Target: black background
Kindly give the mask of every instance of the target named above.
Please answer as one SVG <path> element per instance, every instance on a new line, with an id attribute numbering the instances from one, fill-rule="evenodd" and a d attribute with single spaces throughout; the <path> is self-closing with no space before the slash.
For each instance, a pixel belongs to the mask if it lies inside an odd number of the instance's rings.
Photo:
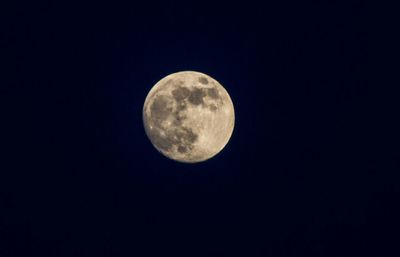
<path id="1" fill-rule="evenodd" d="M 369 1 L 347 1 L 343 3 L 324 1 L 227 2 L 163 1 L 73 3 L 69 1 L 39 2 L 2 1 L 0 12 L 1 81 L 2 137 L 2 168 L 0 175 L 0 256 L 139 256 L 240 256 L 247 257 L 270 256 L 398 256 L 398 161 L 399 153 L 395 135 L 399 115 L 398 98 L 394 92 L 398 77 L 398 60 L 391 49 L 397 45 L 398 31 L 392 27 L 399 13 L 395 6 L 379 6 Z M 148 91 L 162 77 L 181 70 L 201 71 L 215 78 L 227 89 L 235 105 L 236 123 L 232 139 L 221 153 L 207 162 L 191 165 L 171 161 L 159 154 L 145 135 L 142 123 L 142 107 Z"/>

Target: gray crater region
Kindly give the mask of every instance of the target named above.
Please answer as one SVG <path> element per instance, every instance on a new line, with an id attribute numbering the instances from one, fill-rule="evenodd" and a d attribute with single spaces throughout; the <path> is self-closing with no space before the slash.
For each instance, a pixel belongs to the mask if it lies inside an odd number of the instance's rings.
<path id="1" fill-rule="evenodd" d="M 172 74 L 160 80 L 150 91 L 145 101 L 143 112 L 143 116 L 145 131 L 155 148 L 164 155 L 173 160 L 184 162 L 198 162 L 206 160 L 212 157 L 222 150 L 229 140 L 232 134 L 234 125 L 234 111 L 232 102 L 226 90 L 215 80 L 209 76 L 199 72 L 187 71 Z"/>

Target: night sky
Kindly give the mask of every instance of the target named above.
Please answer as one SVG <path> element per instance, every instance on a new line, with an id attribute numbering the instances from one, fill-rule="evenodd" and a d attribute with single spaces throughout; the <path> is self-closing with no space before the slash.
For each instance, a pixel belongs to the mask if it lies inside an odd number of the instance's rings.
<path id="1" fill-rule="evenodd" d="M 398 30 L 390 27 L 398 18 L 399 10 L 389 5 L 383 7 L 367 1 L 276 1 L 204 2 L 167 0 L 162 2 L 140 1 L 115 2 L 27 1 L 1 1 L 0 8 L 0 77 L 2 147 L 0 174 L 0 257 L 100 257 L 105 256 L 170 257 L 352 256 L 399 256 L 399 191 L 398 168 L 400 152 L 396 134 L 400 111 L 394 88 L 398 87 L 399 69 L 391 63 L 400 63 L 390 48 L 397 47 Z M 231 139 L 222 152 L 208 161 L 197 164 L 184 164 L 167 159 L 153 147 L 145 133 L 142 121 L 142 109 L 146 95 L 155 83 L 168 74 L 185 70 L 199 71 L 214 77 L 228 90 L 235 107 L 235 128 Z"/>

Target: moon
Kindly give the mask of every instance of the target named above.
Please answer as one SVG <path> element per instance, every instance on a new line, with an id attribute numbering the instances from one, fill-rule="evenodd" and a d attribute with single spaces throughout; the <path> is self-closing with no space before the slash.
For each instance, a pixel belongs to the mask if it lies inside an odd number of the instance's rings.
<path id="1" fill-rule="evenodd" d="M 171 74 L 163 78 L 154 85 L 146 97 L 143 109 L 143 121 L 146 134 L 155 148 L 165 156 L 173 160 L 186 163 L 192 163 L 201 162 L 210 159 L 221 151 L 227 144 L 233 132 L 235 117 L 233 103 L 228 93 L 220 83 L 211 77 L 203 73 L 194 71 L 184 71 Z"/>

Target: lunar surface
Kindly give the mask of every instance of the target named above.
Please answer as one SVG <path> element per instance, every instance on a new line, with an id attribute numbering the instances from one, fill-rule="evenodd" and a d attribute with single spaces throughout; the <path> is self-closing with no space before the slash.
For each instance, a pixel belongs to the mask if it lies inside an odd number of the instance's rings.
<path id="1" fill-rule="evenodd" d="M 151 89 L 146 98 L 143 109 L 143 120 L 146 133 L 154 147 L 165 156 L 171 159 L 182 162 L 191 163 L 204 161 L 214 156 L 222 150 L 228 142 L 232 134 L 234 126 L 234 111 L 233 104 L 227 92 L 222 85 L 208 75 L 199 72 L 191 71 L 184 71 L 171 74 L 163 78 Z"/>

